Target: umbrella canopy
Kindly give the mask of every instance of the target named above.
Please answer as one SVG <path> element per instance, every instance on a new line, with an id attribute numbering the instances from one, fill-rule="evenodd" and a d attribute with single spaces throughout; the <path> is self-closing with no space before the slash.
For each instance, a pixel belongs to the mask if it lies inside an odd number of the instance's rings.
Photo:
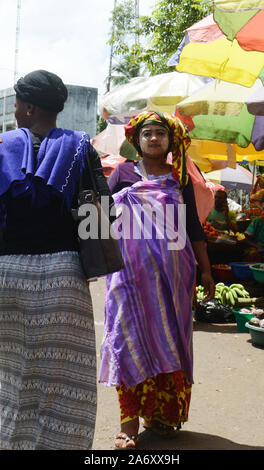
<path id="1" fill-rule="evenodd" d="M 254 115 L 264 115 L 264 88 L 262 84 L 257 80 L 254 86 L 250 91 L 250 92 L 246 100 L 246 102 L 247 108 L 250 113 Z"/>
<path id="2" fill-rule="evenodd" d="M 177 105 L 177 109 L 181 118 L 191 130 L 191 137 L 201 139 L 206 139 L 224 142 L 235 143 L 242 147 L 248 147 L 251 141 L 257 151 L 264 150 L 264 116 L 254 116 L 248 112 L 245 102 L 252 89 L 235 84 L 215 81 L 215 83 L 209 85 L 194 94 Z M 189 116 L 188 124 L 184 116 Z"/>
<path id="3" fill-rule="evenodd" d="M 176 104 L 180 101 L 189 96 L 206 83 L 211 80 L 205 77 L 200 77 L 188 74 L 183 74 L 176 72 L 171 72 L 149 77 L 137 77 L 131 80 L 126 84 L 119 86 L 102 96 L 99 102 L 99 109 L 100 113 L 103 117 L 109 119 L 111 115 L 117 117 L 121 122 L 125 122 L 129 117 L 139 112 L 146 110 L 153 110 L 172 113 L 175 109 Z"/>
<path id="4" fill-rule="evenodd" d="M 258 153 L 264 149 L 264 123 L 263 116 L 255 113 L 255 116 L 248 112 L 249 103 L 253 101 L 252 96 L 257 103 L 261 103 L 261 93 L 263 89 L 264 67 L 264 55 L 262 51 L 257 50 L 244 50 L 234 38 L 236 34 L 241 28 L 237 29 L 237 12 L 240 11 L 240 25 L 243 17 L 246 24 L 248 15 L 244 15 L 245 11 L 240 8 L 251 8 L 257 4 L 262 8 L 263 2 L 250 2 L 246 0 L 242 2 L 216 1 L 214 3 L 214 20 L 210 17 L 210 22 L 213 23 L 217 14 L 216 9 L 219 14 L 217 18 L 226 17 L 223 13 L 233 14 L 228 27 L 222 29 L 222 22 L 219 29 L 227 33 L 233 31 L 232 42 L 224 36 L 214 40 L 209 38 L 209 42 L 189 42 L 182 50 L 179 56 L 179 62 L 175 69 L 179 71 L 214 77 L 220 79 L 191 96 L 189 100 L 185 99 L 177 106 L 176 114 L 182 119 L 190 130 L 190 135 L 194 139 L 227 143 L 246 149 L 245 160 L 262 160 L 264 155 Z M 233 154 L 239 157 L 238 148 L 232 148 Z M 208 30 L 208 24 L 201 25 L 201 21 L 199 28 L 203 27 Z"/>
<path id="5" fill-rule="evenodd" d="M 249 87 L 253 85 L 258 76 L 264 82 L 264 56 L 263 52 L 255 51 L 248 52 L 241 48 L 236 39 L 232 42 L 225 38 L 221 38 L 217 40 L 209 43 L 191 42 L 184 47 L 180 55 L 180 59 L 176 69 L 179 72 L 192 73 L 201 76 L 214 77 L 223 80 Z"/>
<path id="6" fill-rule="evenodd" d="M 209 160 L 214 162 L 214 163 L 218 161 L 222 162 L 226 162 L 228 167 L 234 168 L 236 167 L 236 163 L 245 161 L 252 162 L 256 162 L 256 164 L 260 164 L 264 159 L 264 152 L 260 152 L 256 151 L 252 143 L 248 147 L 244 148 L 240 147 L 236 144 L 222 142 L 218 142 L 213 140 L 202 139 L 197 139 L 192 136 L 192 140 L 188 152 L 191 157 L 195 162 L 196 157 L 197 158 Z M 183 123 L 185 117 L 182 117 Z M 192 132 L 189 133 L 192 135 Z"/>
<path id="7" fill-rule="evenodd" d="M 264 38 L 263 34 L 264 16 L 264 0 L 239 0 L 235 1 L 215 0 L 214 17 L 215 20 L 228 39 L 232 40 L 236 38 L 240 46 L 247 51 L 251 50 L 264 51 Z"/>
<path id="8" fill-rule="evenodd" d="M 264 88 L 260 80 L 258 78 L 253 86 L 249 88 L 233 83 L 223 81 L 215 80 L 211 82 L 184 100 L 178 103 L 177 107 L 181 113 L 185 115 L 198 114 L 213 114 L 235 116 L 239 114 L 246 103 L 254 96 L 258 95 Z"/>
<path id="9" fill-rule="evenodd" d="M 258 77 L 263 81 L 264 77 L 264 53 L 263 14 L 264 0 L 255 1 L 249 0 L 238 1 L 214 0 L 214 13 L 186 30 L 185 37 L 177 52 L 167 62 L 171 65 L 175 64 L 177 71 L 212 77 L 250 87 Z"/>
<path id="10" fill-rule="evenodd" d="M 213 14 L 211 14 L 201 20 L 190 27 L 186 29 L 184 38 L 178 48 L 175 54 L 170 57 L 167 63 L 168 66 L 172 66 L 178 64 L 183 47 L 190 42 L 199 42 L 201 43 L 206 42 L 210 42 L 220 38 L 224 38 L 224 35 L 215 21 L 214 22 Z"/>
<path id="11" fill-rule="evenodd" d="M 204 173 L 204 177 L 214 182 L 222 184 L 225 188 L 232 189 L 244 189 L 250 191 L 254 183 L 253 177 L 252 173 L 240 165 L 236 165 L 236 169 L 228 168 L 228 167 L 221 170 L 217 170 L 212 172 Z"/>

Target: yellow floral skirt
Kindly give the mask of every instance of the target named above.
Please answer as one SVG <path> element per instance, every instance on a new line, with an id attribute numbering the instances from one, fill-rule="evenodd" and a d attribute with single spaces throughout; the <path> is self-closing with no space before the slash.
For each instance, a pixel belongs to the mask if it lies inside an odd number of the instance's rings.
<path id="1" fill-rule="evenodd" d="M 145 381 L 130 388 L 125 388 L 123 384 L 117 387 L 118 398 L 120 407 L 121 419 L 121 423 L 125 423 L 138 417 L 143 417 L 147 422 L 156 421 L 166 425 L 175 427 L 179 424 L 187 421 L 188 417 L 191 395 L 191 390 L 192 386 L 183 370 L 170 373 L 162 374 L 146 379 Z"/>

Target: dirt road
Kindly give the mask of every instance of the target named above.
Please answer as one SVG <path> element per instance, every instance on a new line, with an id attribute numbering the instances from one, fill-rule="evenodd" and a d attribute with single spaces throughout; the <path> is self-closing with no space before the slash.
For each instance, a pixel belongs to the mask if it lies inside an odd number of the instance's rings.
<path id="1" fill-rule="evenodd" d="M 210 324 L 194 322 L 194 381 L 189 420 L 183 427 L 175 440 L 165 440 L 155 436 L 141 428 L 138 449 L 153 450 L 264 450 L 264 376 L 263 372 L 264 356 L 264 348 L 253 346 L 248 333 L 241 333 L 237 331 L 236 324 Z M 119 411 L 115 389 L 98 384 L 98 408 L 93 450 L 113 450 L 113 435 L 119 431 Z M 91 290 L 94 308 L 97 339 L 97 353 L 98 365 L 100 360 L 99 353 L 101 337 L 103 332 L 104 300 L 104 279 L 91 284 Z"/>

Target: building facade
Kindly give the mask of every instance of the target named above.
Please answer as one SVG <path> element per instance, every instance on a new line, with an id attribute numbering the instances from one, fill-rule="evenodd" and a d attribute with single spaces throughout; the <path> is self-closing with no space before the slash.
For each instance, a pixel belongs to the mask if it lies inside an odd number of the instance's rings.
<path id="1" fill-rule="evenodd" d="M 17 128 L 16 127 L 16 122 L 14 114 L 15 93 L 13 88 L 7 88 L 9 89 L 0 90 L 0 132 L 3 132 Z"/>
<path id="2" fill-rule="evenodd" d="M 58 114 L 57 126 L 62 128 L 89 132 L 87 133 L 92 137 L 96 136 L 97 120 L 97 106 L 98 92 L 97 88 L 83 87 L 85 86 L 66 85 L 68 90 L 68 98 L 62 112 Z M 9 88 L 4 90 L 0 90 L 0 132 L 8 131 L 16 128 L 16 122 L 14 113 L 15 93 L 13 88 Z"/>

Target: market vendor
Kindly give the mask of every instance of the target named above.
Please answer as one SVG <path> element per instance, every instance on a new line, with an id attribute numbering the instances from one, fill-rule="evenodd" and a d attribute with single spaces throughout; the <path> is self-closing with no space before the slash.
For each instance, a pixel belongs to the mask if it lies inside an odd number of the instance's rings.
<path id="1" fill-rule="evenodd" d="M 215 228 L 218 230 L 230 230 L 237 231 L 237 227 L 235 222 L 231 220 L 230 213 L 227 200 L 227 193 L 223 190 L 218 190 L 215 194 L 215 206 L 208 215 L 206 220 Z"/>
<path id="2" fill-rule="evenodd" d="M 254 197 L 254 202 L 257 202 L 262 211 L 261 216 L 254 219 L 247 228 L 245 234 L 248 245 L 255 249 L 255 251 L 262 250 L 264 249 L 264 189 L 262 189 L 256 193 Z"/>

